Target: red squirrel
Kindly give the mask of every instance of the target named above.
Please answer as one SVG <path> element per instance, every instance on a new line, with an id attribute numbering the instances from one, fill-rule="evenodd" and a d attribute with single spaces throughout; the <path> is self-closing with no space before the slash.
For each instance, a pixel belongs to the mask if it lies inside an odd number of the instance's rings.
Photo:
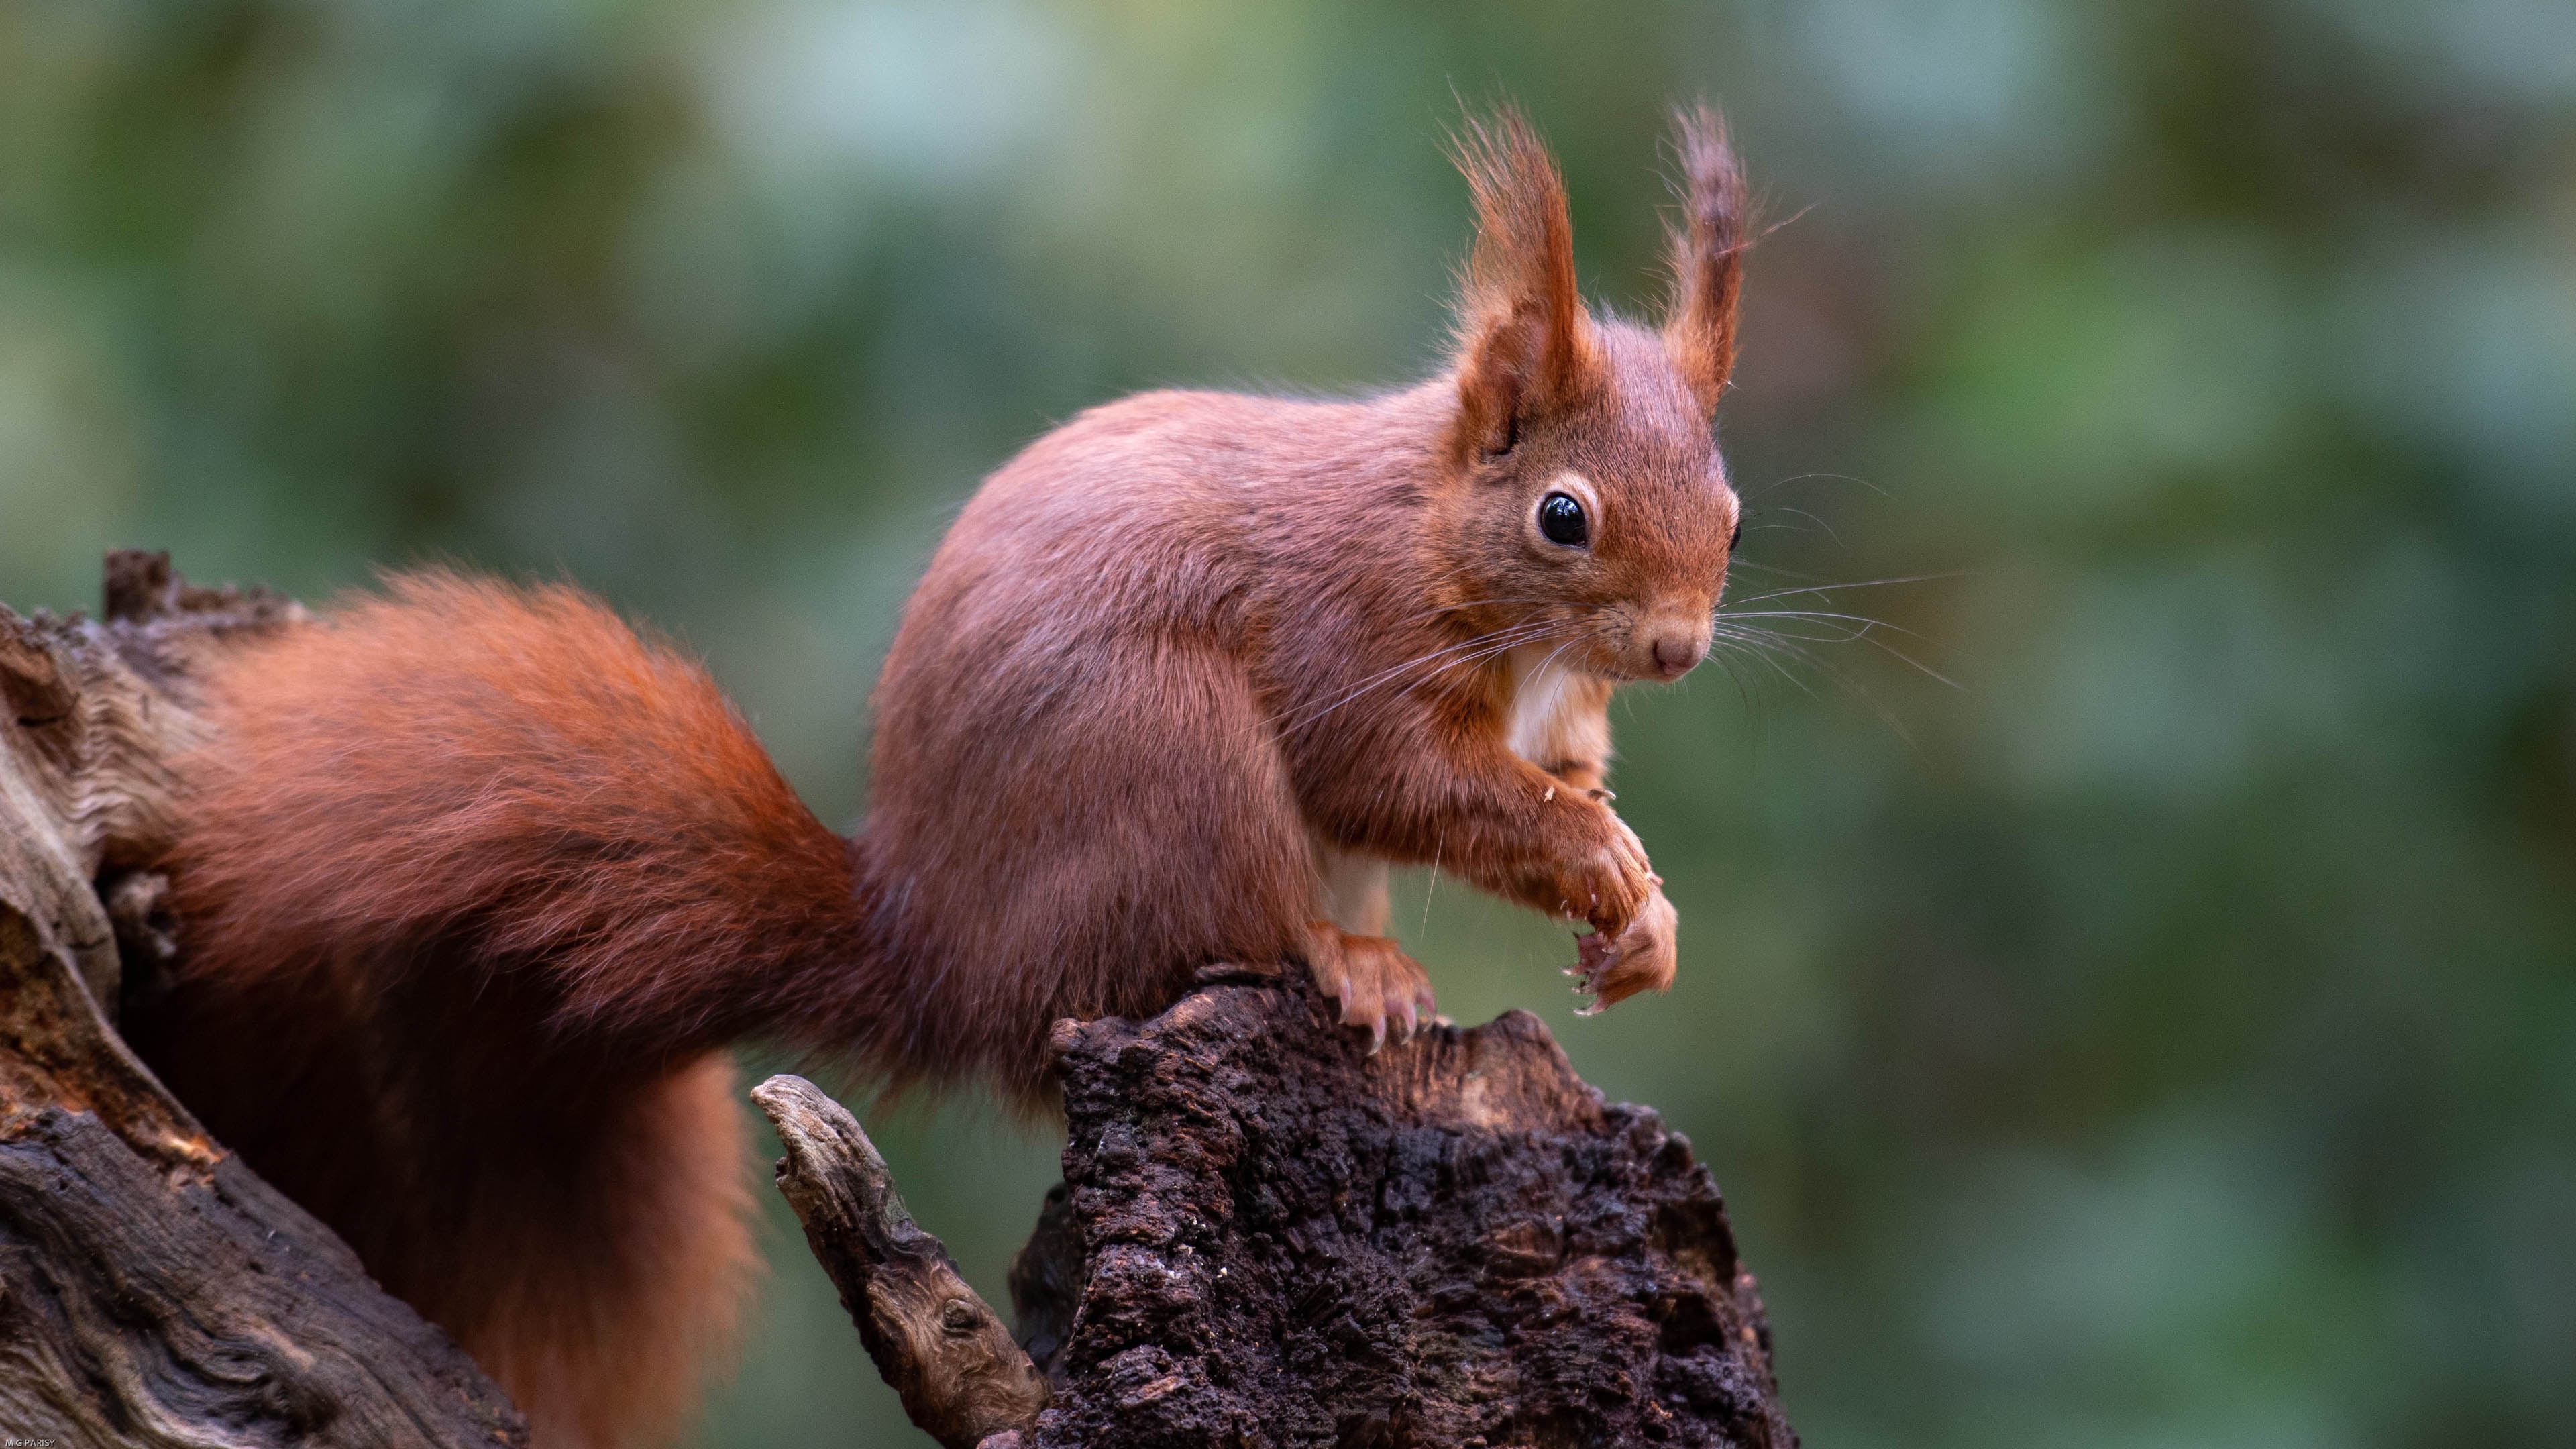
<path id="1" fill-rule="evenodd" d="M 187 958 L 133 1035 L 175 1090 L 249 1163 L 341 1233 L 383 1285 L 451 1332 L 528 1412 L 539 1449 L 654 1444 L 686 1426 L 706 1365 L 728 1344 L 750 1266 L 748 1152 L 725 1048 L 750 1037 L 829 1054 L 889 1089 L 979 1080 L 1044 1111 L 1048 1028 L 1058 1018 L 1153 1014 L 1212 962 L 1304 963 L 1353 1029 L 1405 1037 L 1433 1006 L 1425 973 L 1386 933 L 1389 863 L 1425 863 L 1531 908 L 1590 923 L 1575 971 L 1597 1008 L 1673 980 L 1676 918 L 1637 838 L 1606 804 L 1607 700 L 1618 682 L 1676 678 L 1703 659 L 1740 516 L 1711 429 L 1733 363 L 1746 192 L 1714 114 L 1681 116 L 1684 216 L 1673 236 L 1674 291 L 1660 328 L 1591 314 L 1577 296 L 1566 201 L 1554 162 L 1515 113 L 1466 124 L 1456 149 L 1478 216 L 1451 365 L 1421 385 L 1351 402 L 1162 391 L 1095 408 L 1042 437 L 992 475 L 957 520 L 910 601 L 877 690 L 871 810 L 855 838 L 835 836 L 799 801 L 702 669 L 575 590 L 418 571 L 221 663 L 204 684 L 216 743 L 185 762 L 188 810 L 170 862 Z"/>

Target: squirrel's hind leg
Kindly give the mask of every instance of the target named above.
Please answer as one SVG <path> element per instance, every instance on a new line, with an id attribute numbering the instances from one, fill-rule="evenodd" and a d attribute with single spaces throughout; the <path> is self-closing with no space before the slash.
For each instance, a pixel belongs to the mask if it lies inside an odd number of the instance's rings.
<path id="1" fill-rule="evenodd" d="M 1308 925 L 1307 962 L 1320 989 L 1341 1003 L 1341 1022 L 1370 1031 L 1373 1050 L 1391 1034 L 1401 1042 L 1433 1017 L 1434 999 L 1428 978 L 1422 967 L 1392 938 L 1354 934 L 1331 921 L 1314 921 Z"/>
<path id="2" fill-rule="evenodd" d="M 1319 876 L 1322 914 L 1347 931 L 1367 936 L 1387 936 L 1391 917 L 1388 863 L 1381 859 L 1341 849 L 1317 837 L 1314 844 Z"/>
<path id="3" fill-rule="evenodd" d="M 1319 879 L 1319 906 L 1330 919 L 1307 923 L 1307 958 L 1319 988 L 1341 1003 L 1343 1023 L 1369 1030 L 1374 1046 L 1391 1033 L 1401 1041 L 1433 1016 L 1434 999 L 1425 971 L 1387 934 L 1391 915 L 1388 864 L 1381 859 L 1341 849 L 1319 838 L 1314 843 Z"/>

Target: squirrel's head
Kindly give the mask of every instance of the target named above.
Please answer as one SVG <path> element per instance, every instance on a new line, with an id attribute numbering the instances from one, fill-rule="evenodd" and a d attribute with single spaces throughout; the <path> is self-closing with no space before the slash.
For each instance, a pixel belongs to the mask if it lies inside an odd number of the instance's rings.
<path id="1" fill-rule="evenodd" d="M 1430 507 L 1442 605 L 1468 615 L 1482 631 L 1506 630 L 1549 648 L 1570 668 L 1612 679 L 1676 679 L 1708 654 L 1716 605 L 1739 529 L 1740 502 L 1727 481 L 1713 433 L 1714 410 L 1731 374 L 1746 213 L 1745 187 L 1716 114 L 1700 107 L 1677 118 L 1686 212 L 1671 238 L 1674 286 L 1660 329 L 1590 314 L 1577 294 L 1565 193 L 1555 165 L 1528 125 L 1512 111 L 1465 124 L 1454 154 L 1474 193 L 1480 229 L 1460 288 L 1455 414 L 1444 448 L 1445 478 Z"/>

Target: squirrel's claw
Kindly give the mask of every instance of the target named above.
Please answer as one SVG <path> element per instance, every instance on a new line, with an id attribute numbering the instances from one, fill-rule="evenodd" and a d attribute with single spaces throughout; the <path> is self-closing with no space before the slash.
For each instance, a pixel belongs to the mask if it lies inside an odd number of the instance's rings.
<path id="1" fill-rule="evenodd" d="M 1433 1010 L 1434 1000 L 1425 972 L 1393 939 L 1353 935 L 1328 922 L 1315 922 L 1309 926 L 1309 961 L 1317 987 L 1340 1003 L 1339 1019 L 1344 1026 L 1367 1029 L 1371 1056 L 1382 1050 L 1390 1038 L 1399 1043 L 1410 1040 Z"/>
<path id="2" fill-rule="evenodd" d="M 1579 1016 L 1591 1016 L 1642 990 L 1668 991 L 1678 966 L 1675 945 L 1677 915 L 1658 887 L 1632 922 L 1614 938 L 1599 930 L 1576 939 L 1579 961 L 1567 974 L 1577 978 L 1576 992 L 1593 994 L 1595 1000 L 1576 1011 Z"/>

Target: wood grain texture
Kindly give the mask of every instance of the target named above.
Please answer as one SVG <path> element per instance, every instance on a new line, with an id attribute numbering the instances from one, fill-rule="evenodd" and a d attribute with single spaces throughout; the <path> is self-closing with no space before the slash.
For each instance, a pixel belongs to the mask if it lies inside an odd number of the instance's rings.
<path id="1" fill-rule="evenodd" d="M 172 783 L 163 762 L 198 739 L 187 680 L 200 652 L 299 620 L 299 608 L 272 595 L 190 588 L 161 555 L 119 554 L 109 559 L 106 619 L 0 614 L 0 1008 L 0 1435 L 75 1445 L 513 1446 L 527 1442 L 519 1414 L 447 1337 L 374 1286 L 345 1245 L 216 1144 L 117 1037 L 110 1013 L 171 948 L 150 863 L 169 836 Z"/>
<path id="2" fill-rule="evenodd" d="M 937 1239 L 918 1228 L 898 1194 L 884 1161 L 850 1112 L 801 1077 L 773 1076 L 751 1093 L 776 1128 L 786 1153 L 776 1169 L 778 1186 L 804 1226 L 809 1245 L 834 1283 L 880 1373 L 897 1390 L 912 1421 L 950 1449 L 970 1449 L 994 1435 L 1028 1423 L 1048 1399 L 1048 1386 L 1000 1320 L 964 1280 Z"/>

